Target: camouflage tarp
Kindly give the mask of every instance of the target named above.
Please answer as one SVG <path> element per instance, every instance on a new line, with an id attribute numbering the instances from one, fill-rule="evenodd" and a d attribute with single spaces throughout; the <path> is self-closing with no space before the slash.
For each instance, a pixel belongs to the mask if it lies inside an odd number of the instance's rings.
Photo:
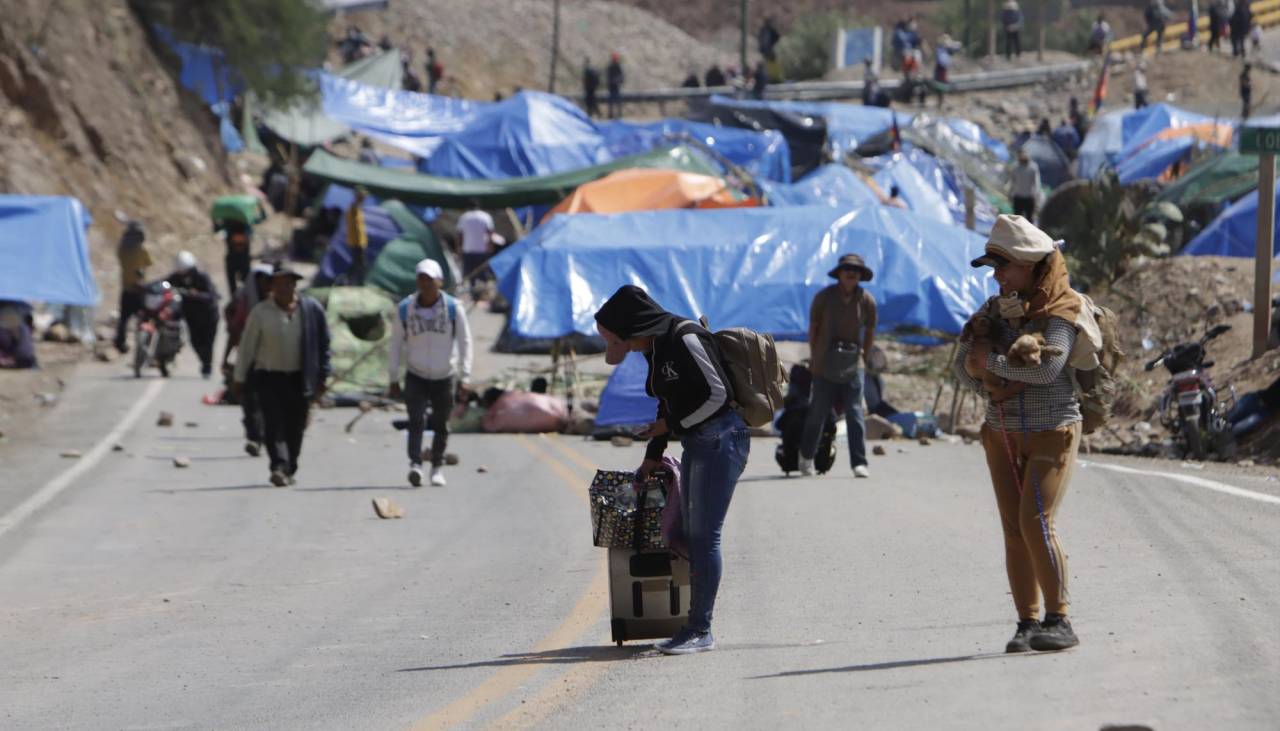
<path id="1" fill-rule="evenodd" d="M 388 293 L 373 287 L 331 287 L 310 289 L 306 293 L 315 298 L 325 307 L 331 336 L 331 355 L 332 373 L 336 379 L 329 388 L 330 393 L 337 395 L 378 394 L 387 388 L 388 346 L 392 332 L 395 302 Z"/>

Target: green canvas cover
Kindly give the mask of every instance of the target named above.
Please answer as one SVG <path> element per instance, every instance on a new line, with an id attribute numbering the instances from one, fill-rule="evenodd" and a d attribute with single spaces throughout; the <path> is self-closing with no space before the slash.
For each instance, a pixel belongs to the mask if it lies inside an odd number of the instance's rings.
<path id="1" fill-rule="evenodd" d="M 389 350 L 396 301 L 387 293 L 378 288 L 367 287 L 337 287 L 308 289 L 306 294 L 315 298 L 325 307 L 331 338 L 331 364 L 334 380 L 329 389 L 330 393 L 337 395 L 376 394 L 386 390 Z"/>
<path id="2" fill-rule="evenodd" d="M 392 218 L 402 231 L 401 236 L 386 245 L 375 261 L 366 281 L 402 297 L 415 291 L 415 266 L 424 258 L 432 258 L 440 264 L 445 274 L 445 289 L 452 292 L 457 286 L 454 268 L 449 260 L 444 247 L 430 227 L 398 200 L 386 200 L 379 207 Z M 392 244 L 404 239 L 416 245 L 416 249 L 404 243 L 398 243 L 393 249 Z"/>
<path id="3" fill-rule="evenodd" d="M 254 225 L 262 220 L 262 213 L 258 201 L 255 197 L 247 195 L 228 195 L 219 197 L 214 200 L 210 210 L 210 217 L 212 221 L 234 220 L 250 225 Z"/>
<path id="4" fill-rule="evenodd" d="M 394 198 L 407 203 L 458 209 L 467 208 L 472 200 L 478 201 L 483 208 L 490 209 L 544 204 L 555 205 L 579 186 L 618 170 L 635 167 L 670 169 L 718 176 L 722 174 L 715 164 L 695 149 L 685 146 L 676 146 L 618 159 L 608 163 L 545 176 L 491 180 L 470 180 L 439 177 L 370 165 L 337 157 L 323 150 L 316 150 L 305 165 L 305 172 L 323 179 L 349 186 L 363 186 L 379 198 Z"/>
<path id="5" fill-rule="evenodd" d="M 1258 155 L 1243 155 L 1233 152 L 1225 152 L 1194 167 L 1160 193 L 1156 200 L 1173 203 L 1184 210 L 1202 206 L 1217 208 L 1220 204 L 1238 199 L 1256 188 L 1258 184 Z"/>

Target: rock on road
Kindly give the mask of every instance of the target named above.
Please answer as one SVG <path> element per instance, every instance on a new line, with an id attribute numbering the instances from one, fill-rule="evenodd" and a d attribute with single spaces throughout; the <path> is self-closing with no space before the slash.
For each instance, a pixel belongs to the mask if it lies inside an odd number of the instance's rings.
<path id="1" fill-rule="evenodd" d="M 1241 489 L 1228 492 L 1157 476 L 1111 471 L 1099 460 L 1078 471 L 1059 521 L 1072 575 L 1073 619 L 1083 645 L 1064 654 L 1001 655 L 1013 625 L 997 518 L 981 452 L 975 447 L 895 443 L 872 463 L 873 479 L 854 481 L 844 466 L 823 477 L 782 479 L 773 462 L 774 439 L 758 439 L 725 528 L 726 575 L 716 613 L 717 652 L 682 658 L 660 657 L 645 644 L 610 645 L 602 550 L 591 547 L 585 491 L 594 467 L 633 468 L 642 452 L 563 436 L 455 436 L 450 446 L 461 458 L 446 488 L 407 488 L 402 441 L 386 413 L 373 413 L 344 434 L 350 411 L 316 412 L 296 488 L 266 487 L 266 462 L 243 454 L 237 410 L 199 404 L 210 383 L 178 376 L 159 387 L 124 377 L 118 365 L 86 366 L 58 408 L 31 434 L 9 434 L 0 450 L 0 728 L 159 729 L 634 728 L 847 728 L 1088 729 L 1136 722 L 1158 729 L 1272 729 L 1280 725 L 1280 640 L 1272 629 L 1280 594 L 1280 482 L 1184 469 L 1183 474 Z M 152 387 L 160 390 L 118 442 L 34 511 L 22 506 L 74 463 L 57 455 L 75 449 L 86 455 Z M 378 521 L 369 504 L 386 495 L 408 510 L 403 520 Z M 1123 461 L 1130 468 L 1179 471 L 1178 466 Z M 175 413 L 174 427 L 155 426 L 161 409 Z"/>

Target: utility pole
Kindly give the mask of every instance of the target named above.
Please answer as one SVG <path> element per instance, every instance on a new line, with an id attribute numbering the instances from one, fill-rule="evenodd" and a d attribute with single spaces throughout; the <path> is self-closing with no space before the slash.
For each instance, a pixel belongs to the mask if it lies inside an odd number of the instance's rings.
<path id="1" fill-rule="evenodd" d="M 748 24 L 749 0 L 741 0 L 740 5 L 740 43 L 739 54 L 740 58 L 739 71 L 742 78 L 745 78 L 747 73 L 748 53 Z"/>
<path id="2" fill-rule="evenodd" d="M 988 28 L 988 44 L 987 55 L 989 60 L 994 60 L 996 52 L 996 23 L 995 0 L 986 0 L 987 4 Z"/>
<path id="3" fill-rule="evenodd" d="M 1045 42 L 1045 23 L 1046 19 L 1045 4 L 1047 0 L 1036 0 L 1037 25 L 1038 35 L 1037 61 L 1042 62 Z"/>
<path id="4" fill-rule="evenodd" d="M 560 0 L 553 0 L 553 23 L 551 49 L 550 74 L 548 89 L 549 93 L 555 93 L 558 57 L 558 47 L 560 23 Z"/>
<path id="5" fill-rule="evenodd" d="M 964 0 L 964 17 L 965 19 L 962 39 L 965 53 L 969 54 L 972 50 L 970 46 L 971 38 L 971 30 L 972 20 L 971 15 L 972 9 L 971 4 L 971 0 Z"/>

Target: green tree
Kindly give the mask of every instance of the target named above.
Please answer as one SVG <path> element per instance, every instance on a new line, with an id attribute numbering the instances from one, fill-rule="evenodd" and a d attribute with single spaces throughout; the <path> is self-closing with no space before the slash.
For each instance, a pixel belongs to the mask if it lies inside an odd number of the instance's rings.
<path id="1" fill-rule="evenodd" d="M 313 0 L 132 0 L 133 9 L 147 24 L 168 29 L 178 40 L 215 47 L 222 51 L 233 75 L 241 79 L 247 88 L 271 105 L 284 106 L 295 100 L 312 96 L 316 92 L 304 73 L 306 69 L 317 67 L 323 62 L 328 42 L 325 14 Z"/>
<path id="2" fill-rule="evenodd" d="M 785 78 L 789 80 L 802 80 L 820 78 L 825 75 L 832 63 L 835 38 L 838 29 L 864 24 L 850 19 L 840 12 L 829 11 L 804 15 L 795 20 L 782 35 L 776 50 Z"/>

